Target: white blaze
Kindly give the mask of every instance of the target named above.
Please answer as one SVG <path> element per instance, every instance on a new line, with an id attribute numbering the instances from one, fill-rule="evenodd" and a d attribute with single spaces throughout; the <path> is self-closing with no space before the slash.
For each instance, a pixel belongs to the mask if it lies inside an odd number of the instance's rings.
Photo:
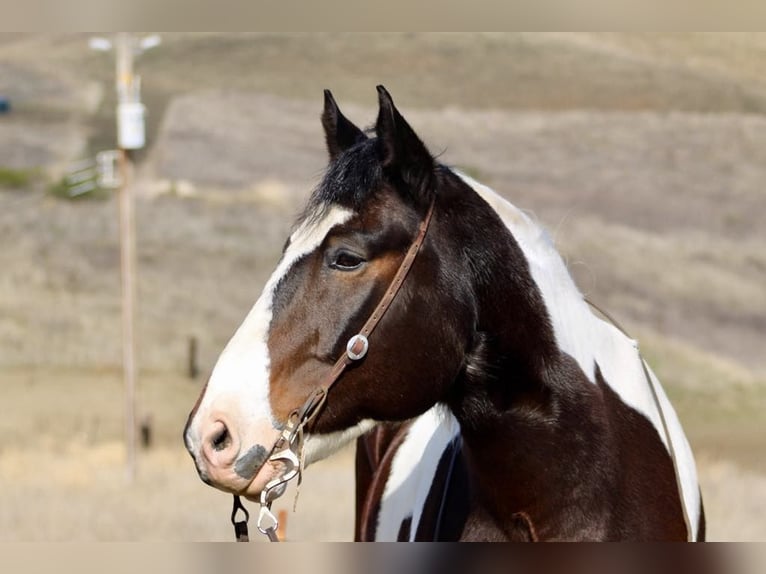
<path id="1" fill-rule="evenodd" d="M 290 243 L 275 270 L 267 282 L 261 295 L 218 359 L 192 424 L 190 436 L 196 452 L 200 449 L 199 421 L 205 421 L 219 413 L 225 413 L 241 434 L 240 439 L 244 450 L 258 442 L 257 436 L 248 436 L 252 431 L 266 422 L 277 428 L 269 401 L 270 358 L 268 348 L 268 335 L 271 321 L 274 292 L 280 281 L 300 258 L 310 253 L 318 247 L 332 228 L 349 220 L 354 213 L 350 210 L 333 205 L 324 212 L 321 218 L 307 217 L 292 235 Z"/>

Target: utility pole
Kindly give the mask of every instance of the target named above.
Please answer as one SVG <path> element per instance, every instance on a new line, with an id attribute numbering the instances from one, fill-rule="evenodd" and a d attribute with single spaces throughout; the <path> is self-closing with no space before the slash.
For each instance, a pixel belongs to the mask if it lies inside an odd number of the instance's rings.
<path id="1" fill-rule="evenodd" d="M 134 325 L 136 292 L 135 273 L 136 266 L 135 243 L 135 219 L 131 180 L 132 175 L 130 150 L 139 149 L 145 146 L 144 107 L 140 101 L 140 78 L 133 73 L 134 56 L 159 44 L 160 36 L 148 36 L 139 41 L 130 33 L 118 33 L 113 41 L 103 38 L 91 38 L 90 47 L 103 52 L 114 49 L 116 58 L 115 83 L 117 98 L 117 159 L 119 178 L 118 196 L 119 212 L 122 312 L 122 354 L 124 389 L 124 407 L 126 454 L 126 477 L 129 482 L 133 482 L 136 474 L 136 426 L 135 391 L 137 374 L 135 356 L 135 334 Z"/>
<path id="2" fill-rule="evenodd" d="M 121 107 L 137 101 L 138 89 L 133 76 L 133 36 L 126 33 L 119 33 L 115 39 L 117 107 L 117 131 L 118 167 L 121 183 L 118 193 L 119 197 L 120 245 L 122 307 L 122 353 L 124 388 L 124 405 L 126 456 L 126 474 L 128 482 L 134 482 L 136 471 L 135 385 L 136 379 L 134 317 L 135 289 L 135 224 L 133 200 L 130 183 L 130 159 L 121 132 L 124 128 L 122 124 Z"/>

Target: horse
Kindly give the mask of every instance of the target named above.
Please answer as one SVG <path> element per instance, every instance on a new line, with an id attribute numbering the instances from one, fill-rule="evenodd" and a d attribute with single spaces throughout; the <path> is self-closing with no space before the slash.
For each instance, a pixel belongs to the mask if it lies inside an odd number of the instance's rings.
<path id="1" fill-rule="evenodd" d="M 378 85 L 378 115 L 374 128 L 363 131 L 342 114 L 330 92 L 326 90 L 322 122 L 330 161 L 285 245 L 280 260 L 255 304 L 221 354 L 188 419 L 183 438 L 201 479 L 211 486 L 257 501 L 291 469 L 275 452 L 300 433 L 306 467 L 357 439 L 357 540 L 547 541 L 552 540 L 704 540 L 705 518 L 693 455 L 677 416 L 657 378 L 640 355 L 636 341 L 590 308 L 543 228 L 488 187 L 436 160 L 396 107 L 388 90 Z"/>

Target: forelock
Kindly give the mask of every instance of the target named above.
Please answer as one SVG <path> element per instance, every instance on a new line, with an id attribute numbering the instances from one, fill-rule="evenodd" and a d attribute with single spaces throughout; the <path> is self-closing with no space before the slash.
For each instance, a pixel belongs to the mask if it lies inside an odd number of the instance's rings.
<path id="1" fill-rule="evenodd" d="M 330 163 L 321 181 L 312 194 L 303 217 L 319 217 L 328 206 L 335 204 L 358 211 L 374 192 L 381 187 L 383 180 L 383 174 L 376 148 L 376 139 L 369 139 L 354 146 L 340 155 L 336 160 Z"/>

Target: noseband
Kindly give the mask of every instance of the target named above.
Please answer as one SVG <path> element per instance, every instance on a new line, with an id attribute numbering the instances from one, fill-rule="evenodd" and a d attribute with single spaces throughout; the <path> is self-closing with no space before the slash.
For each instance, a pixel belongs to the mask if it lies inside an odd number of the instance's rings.
<path id="1" fill-rule="evenodd" d="M 369 337 L 389 308 L 403 284 L 416 258 L 424 240 L 434 211 L 435 200 L 432 200 L 425 217 L 421 222 L 418 233 L 408 250 L 386 292 L 358 334 L 351 337 L 347 343 L 345 352 L 336 362 L 331 370 L 300 408 L 291 413 L 285 427 L 271 452 L 267 462 L 280 462 L 285 465 L 286 471 L 279 477 L 267 483 L 260 495 L 260 509 L 256 528 L 273 542 L 279 541 L 277 534 L 278 522 L 271 510 L 272 502 L 284 493 L 288 482 L 297 476 L 299 485 L 303 468 L 303 456 L 304 430 L 317 416 L 326 402 L 329 391 L 350 365 L 366 356 L 369 348 Z M 234 500 L 231 518 L 237 541 L 248 541 L 247 521 L 249 516 L 238 495 L 234 495 Z M 236 521 L 238 510 L 244 513 L 244 520 Z"/>

